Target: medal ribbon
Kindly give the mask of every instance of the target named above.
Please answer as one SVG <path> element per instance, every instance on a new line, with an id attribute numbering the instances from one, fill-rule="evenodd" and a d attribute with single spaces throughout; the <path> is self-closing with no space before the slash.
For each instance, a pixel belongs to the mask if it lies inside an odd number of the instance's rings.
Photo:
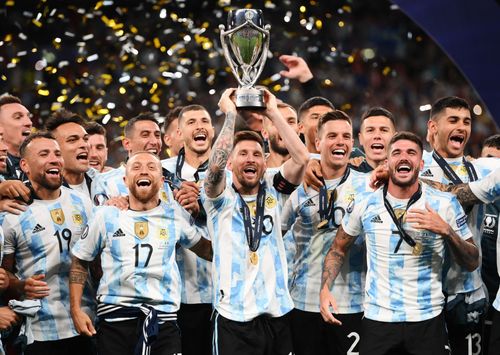
<path id="1" fill-rule="evenodd" d="M 447 178 L 455 185 L 462 184 L 463 182 L 451 167 L 441 155 L 435 151 L 433 151 L 432 157 L 437 163 L 443 171 Z M 469 178 L 469 182 L 475 181 L 478 179 L 477 174 L 472 164 L 463 157 L 463 163 L 466 169 Z"/>
<path id="2" fill-rule="evenodd" d="M 319 194 L 319 211 L 320 219 L 329 221 L 333 219 L 334 211 L 334 198 L 336 189 L 346 181 L 350 173 L 350 169 L 349 165 L 348 165 L 340 181 L 333 191 L 332 191 L 330 200 L 328 202 L 328 190 L 325 182 L 323 178 L 323 185 L 320 189 Z"/>
<path id="3" fill-rule="evenodd" d="M 241 195 L 238 191 L 234 184 L 232 184 L 233 189 L 235 190 L 239 197 L 243 211 L 243 219 L 246 237 L 249 248 L 253 252 L 257 251 L 259 246 L 262 234 L 264 217 L 266 184 L 265 182 L 261 182 L 259 186 L 256 203 L 256 207 L 255 222 L 253 230 L 250 210 L 247 204 Z"/>
<path id="4" fill-rule="evenodd" d="M 397 253 L 403 240 L 413 248 L 416 244 L 415 240 L 405 231 L 402 225 L 402 219 L 406 214 L 410 206 L 419 200 L 422 194 L 422 189 L 419 183 L 418 189 L 411 197 L 409 201 L 403 214 L 398 219 L 392 207 L 387 199 L 387 188 L 388 184 L 386 184 L 383 189 L 383 195 L 384 203 L 385 207 L 399 231 L 400 239 L 393 253 Z"/>
<path id="5" fill-rule="evenodd" d="M 176 178 L 180 181 L 184 181 L 186 180 L 182 178 L 182 170 L 185 160 L 185 149 L 181 148 L 177 157 L 176 164 L 176 170 L 175 174 Z M 201 164 L 197 169 L 194 175 L 195 182 L 199 182 L 199 173 L 202 172 L 206 171 L 206 170 L 208 166 L 208 160 L 207 160 Z"/>

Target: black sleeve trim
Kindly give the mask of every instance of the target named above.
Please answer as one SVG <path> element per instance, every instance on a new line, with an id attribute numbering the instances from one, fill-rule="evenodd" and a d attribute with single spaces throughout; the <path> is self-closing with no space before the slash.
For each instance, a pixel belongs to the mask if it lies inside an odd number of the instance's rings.
<path id="1" fill-rule="evenodd" d="M 281 172 L 278 172 L 274 175 L 273 180 L 273 185 L 276 190 L 281 193 L 289 195 L 290 194 L 299 186 L 294 184 L 293 184 L 286 180 L 283 176 Z"/>

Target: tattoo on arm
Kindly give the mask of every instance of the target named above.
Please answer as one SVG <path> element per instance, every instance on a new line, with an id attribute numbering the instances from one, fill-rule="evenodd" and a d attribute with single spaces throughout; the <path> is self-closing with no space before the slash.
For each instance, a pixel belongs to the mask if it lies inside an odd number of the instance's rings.
<path id="1" fill-rule="evenodd" d="M 448 185 L 431 180 L 422 178 L 420 178 L 421 181 L 434 188 L 441 191 L 447 192 L 451 192 L 451 187 L 452 189 L 453 185 Z"/>
<path id="2" fill-rule="evenodd" d="M 69 284 L 74 283 L 84 285 L 87 279 L 88 273 L 88 262 L 79 259 L 75 257 L 73 257 L 69 275 Z"/>
<path id="3" fill-rule="evenodd" d="M 330 248 L 325 258 L 322 275 L 321 288 L 322 288 L 326 285 L 330 289 L 334 280 L 336 279 L 344 262 L 345 256 L 348 250 L 354 241 L 356 237 L 351 236 L 345 232 L 341 225 L 337 232 L 335 239 Z"/>
<path id="4" fill-rule="evenodd" d="M 482 203 L 473 193 L 467 183 L 464 183 L 456 185 L 448 185 L 444 184 L 434 181 L 426 179 L 419 179 L 423 182 L 441 191 L 453 193 L 457 198 L 462 207 L 469 207 L 473 205 Z"/>
<path id="5" fill-rule="evenodd" d="M 446 239 L 449 246 L 454 256 L 457 263 L 471 272 L 476 269 L 479 265 L 479 250 L 471 238 L 467 240 L 462 240 L 458 234 L 450 226 L 448 230 L 448 234 Z"/>
<path id="6" fill-rule="evenodd" d="M 474 194 L 471 190 L 469 184 L 461 184 L 459 185 L 453 186 L 452 192 L 455 194 L 460 204 L 464 207 L 469 207 L 475 204 L 479 204 L 482 203 Z"/>
<path id="7" fill-rule="evenodd" d="M 214 145 L 209 161 L 207 170 L 208 172 L 204 182 L 205 191 L 209 197 L 216 197 L 220 192 L 221 183 L 224 181 L 226 165 L 233 147 L 235 122 L 236 116 L 236 112 L 228 112 L 224 124 Z"/>

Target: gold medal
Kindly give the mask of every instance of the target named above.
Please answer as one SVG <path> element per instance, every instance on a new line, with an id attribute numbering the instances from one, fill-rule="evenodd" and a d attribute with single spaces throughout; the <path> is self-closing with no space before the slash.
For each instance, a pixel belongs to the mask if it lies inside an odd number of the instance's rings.
<path id="1" fill-rule="evenodd" d="M 250 263 L 253 265 L 257 265 L 258 263 L 258 256 L 257 252 L 251 251 L 250 254 Z"/>
<path id="2" fill-rule="evenodd" d="M 320 229 L 325 229 L 328 225 L 329 221 L 327 220 L 322 220 L 318 223 L 317 228 Z"/>
<path id="3" fill-rule="evenodd" d="M 423 249 L 423 247 L 421 243 L 420 242 L 416 242 L 415 246 L 414 244 L 412 255 L 417 256 L 418 256 L 422 253 Z"/>

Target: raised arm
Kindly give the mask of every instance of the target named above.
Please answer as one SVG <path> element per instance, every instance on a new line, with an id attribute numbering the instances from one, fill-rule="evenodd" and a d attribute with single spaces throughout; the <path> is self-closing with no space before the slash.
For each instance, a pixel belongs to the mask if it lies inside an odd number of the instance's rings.
<path id="1" fill-rule="evenodd" d="M 306 147 L 302 142 L 299 137 L 282 116 L 278 108 L 275 96 L 267 90 L 264 90 L 265 93 L 266 105 L 265 115 L 271 120 L 279 133 L 291 157 L 283 166 L 283 177 L 289 182 L 295 185 L 299 185 L 302 181 L 305 169 L 309 158 L 309 154 Z"/>
<path id="2" fill-rule="evenodd" d="M 223 94 L 219 102 L 219 107 L 226 115 L 225 122 L 213 147 L 209 161 L 207 170 L 207 174 L 204 180 L 204 184 L 205 192 L 209 198 L 213 198 L 217 197 L 224 191 L 225 185 L 225 171 L 226 165 L 233 148 L 236 113 L 236 108 L 230 96 L 234 93 L 235 89 L 227 89 Z"/>
<path id="3" fill-rule="evenodd" d="M 70 269 L 69 280 L 70 302 L 70 312 L 76 329 L 79 334 L 87 336 L 91 336 L 96 334 L 96 331 L 89 316 L 81 309 L 81 302 L 83 293 L 88 275 L 89 262 L 85 261 L 73 256 Z"/>
<path id="4" fill-rule="evenodd" d="M 325 258 L 323 268 L 320 296 L 320 311 L 325 322 L 338 325 L 341 325 L 341 322 L 333 316 L 330 310 L 330 305 L 335 311 L 336 307 L 336 302 L 330 292 L 331 286 L 338 275 L 343 265 L 345 256 L 356 237 L 348 234 L 343 230 L 342 226 L 339 226 L 336 236 Z"/>

